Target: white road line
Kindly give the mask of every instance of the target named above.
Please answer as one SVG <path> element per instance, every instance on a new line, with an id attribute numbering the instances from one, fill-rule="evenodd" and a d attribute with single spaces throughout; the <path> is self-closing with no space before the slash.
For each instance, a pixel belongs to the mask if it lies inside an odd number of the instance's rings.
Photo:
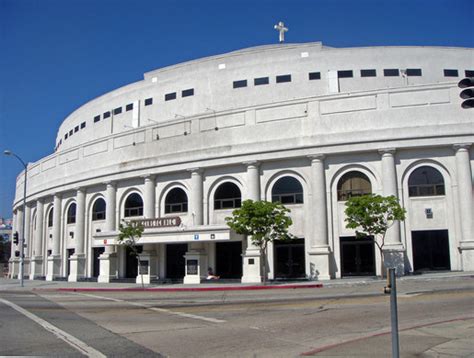
<path id="1" fill-rule="evenodd" d="M 78 293 L 77 292 L 74 294 L 85 296 L 117 302 L 124 303 L 134 306 L 158 312 L 182 317 L 195 319 L 215 323 L 224 323 L 227 321 L 218 319 L 195 315 L 177 311 L 174 311 L 162 308 L 151 307 L 145 304 L 138 303 L 134 302 L 130 302 L 125 300 L 123 300 L 90 294 Z"/>
<path id="2" fill-rule="evenodd" d="M 96 358 L 103 357 L 105 358 L 106 356 L 92 347 L 80 340 L 66 332 L 53 325 L 39 317 L 17 305 L 11 302 L 4 299 L 0 298 L 0 302 L 12 308 L 29 318 L 41 326 L 48 331 L 52 333 L 60 339 L 64 341 L 77 350 L 86 356 Z"/>

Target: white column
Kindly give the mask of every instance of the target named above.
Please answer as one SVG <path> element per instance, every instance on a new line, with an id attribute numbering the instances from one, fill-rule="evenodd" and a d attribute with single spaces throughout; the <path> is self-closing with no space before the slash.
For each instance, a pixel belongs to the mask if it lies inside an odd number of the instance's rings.
<path id="1" fill-rule="evenodd" d="M 23 276 L 28 276 L 29 278 L 30 268 L 30 255 L 29 253 L 31 249 L 32 240 L 31 237 L 31 208 L 28 202 L 25 206 L 25 218 L 24 247 L 23 251 L 24 253 L 24 261 Z"/>
<path id="2" fill-rule="evenodd" d="M 310 248 L 308 252 L 309 258 L 309 271 L 306 275 L 311 279 L 317 280 L 326 279 L 330 279 L 330 259 L 331 251 L 328 242 L 327 207 L 326 200 L 326 188 L 324 154 L 310 156 L 311 164 L 311 195 L 307 196 L 311 198 L 311 203 L 305 206 L 305 210 L 311 210 L 310 220 L 311 224 L 311 229 L 307 231 L 311 234 L 310 241 Z"/>
<path id="3" fill-rule="evenodd" d="M 43 272 L 43 258 L 42 254 L 43 242 L 43 233 L 44 225 L 43 227 L 44 219 L 44 205 L 42 199 L 38 199 L 36 205 L 36 228 L 34 242 L 34 248 L 31 260 L 30 273 L 30 279 L 35 279 L 40 278 L 44 275 Z"/>
<path id="4" fill-rule="evenodd" d="M 142 253 L 139 256 L 139 261 L 144 264 L 138 267 L 138 274 L 136 278 L 136 283 L 141 284 L 143 277 L 143 283 L 148 284 L 157 279 L 157 259 L 155 245 L 153 244 L 144 244 Z M 155 196 L 156 194 L 155 177 L 150 175 L 144 178 L 144 218 L 155 218 Z M 143 275 L 140 274 L 140 270 L 144 271 Z"/>
<path id="5" fill-rule="evenodd" d="M 86 260 L 85 253 L 85 202 L 86 190 L 82 188 L 78 188 L 76 196 L 76 215 L 75 236 L 74 236 L 76 243 L 74 255 L 69 258 L 70 262 L 70 273 L 67 281 L 76 282 L 85 277 L 85 264 Z"/>
<path id="6" fill-rule="evenodd" d="M 201 168 L 193 168 L 195 169 L 190 169 L 191 173 L 191 201 L 190 205 L 191 209 L 191 214 L 193 217 L 193 226 L 198 226 L 203 225 L 203 176 Z"/>
<path id="7" fill-rule="evenodd" d="M 472 173 L 470 164 L 469 151 L 471 144 L 467 144 L 459 144 L 454 146 L 455 151 L 456 169 L 459 208 L 461 227 L 461 236 L 459 246 L 462 257 L 462 269 L 465 271 L 474 271 L 474 253 L 473 220 L 473 210 Z"/>
<path id="8" fill-rule="evenodd" d="M 103 282 L 101 283 L 109 282 L 113 279 L 118 278 L 117 253 L 116 253 L 113 245 L 105 245 L 105 252 L 99 256 L 100 267 L 99 272 L 98 282 Z M 117 230 L 116 223 L 116 186 L 114 182 L 106 182 L 106 217 L 105 230 L 109 232 Z"/>
<path id="9" fill-rule="evenodd" d="M 61 260 L 60 246 L 61 234 L 61 214 L 62 210 L 61 203 L 61 194 L 54 194 L 53 215 L 53 241 L 52 254 L 48 258 L 48 266 L 46 278 L 46 281 L 52 281 L 60 276 Z"/>
<path id="10" fill-rule="evenodd" d="M 144 179 L 144 217 L 147 218 L 155 218 L 155 177 L 153 176 L 146 176 Z"/>
<path id="11" fill-rule="evenodd" d="M 23 276 L 24 274 L 24 266 L 22 267 L 20 259 L 21 257 L 21 251 L 22 253 L 21 247 L 22 239 L 24 244 L 25 242 L 23 223 L 23 218 L 24 214 L 23 210 L 23 206 L 21 206 L 17 211 L 17 226 L 16 224 L 18 234 L 19 242 L 17 246 L 16 245 L 16 250 L 18 250 L 20 254 L 18 265 L 18 272 L 17 277 L 20 278 L 22 274 Z"/>
<path id="12" fill-rule="evenodd" d="M 247 237 L 247 247 L 243 256 L 243 270 L 242 283 L 258 283 L 262 282 L 261 261 L 261 253 L 259 247 L 253 244 L 251 237 Z M 260 189 L 260 173 L 259 162 L 253 161 L 242 163 L 246 165 L 247 173 L 247 189 L 246 198 L 255 201 L 261 200 Z"/>
<path id="13" fill-rule="evenodd" d="M 404 274 L 404 268 L 405 250 L 401 241 L 400 228 L 400 224 L 397 220 L 387 231 L 385 238 L 384 253 L 384 259 L 385 267 L 389 267 L 396 268 L 397 275 L 401 275 Z M 382 190 L 383 196 L 393 196 L 398 197 L 397 192 L 397 178 L 395 160 L 394 156 L 395 152 L 395 148 L 388 148 L 379 150 L 381 157 L 382 183 Z"/>

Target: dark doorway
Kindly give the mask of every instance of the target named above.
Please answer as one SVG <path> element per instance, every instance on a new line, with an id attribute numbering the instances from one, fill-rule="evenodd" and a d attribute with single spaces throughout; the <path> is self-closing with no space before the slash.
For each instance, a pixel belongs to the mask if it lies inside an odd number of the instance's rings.
<path id="1" fill-rule="evenodd" d="M 74 253 L 75 249 L 67 249 L 67 264 L 66 269 L 67 269 L 66 273 L 66 277 L 68 277 L 70 273 L 70 268 L 71 264 L 70 262 L 70 258 Z"/>
<path id="2" fill-rule="evenodd" d="M 220 276 L 222 278 L 234 279 L 242 277 L 242 242 L 220 242 L 216 243 L 216 265 L 215 274 Z"/>
<path id="3" fill-rule="evenodd" d="M 341 276 L 371 276 L 375 275 L 375 246 L 372 238 L 340 237 L 341 261 Z"/>
<path id="4" fill-rule="evenodd" d="M 447 270 L 450 270 L 449 239 L 448 230 L 433 230 L 431 231 L 412 231 L 413 262 L 414 266 L 414 271 Z"/>
<path id="5" fill-rule="evenodd" d="M 98 277 L 100 273 L 100 264 L 99 257 L 103 252 L 104 254 L 105 248 L 103 247 L 95 247 L 97 248 L 93 248 L 93 272 L 92 276 L 94 277 Z"/>
<path id="6" fill-rule="evenodd" d="M 294 239 L 287 241 L 274 241 L 274 252 L 275 258 L 274 260 L 275 278 L 300 278 L 305 277 L 305 254 L 304 239 Z"/>
<path id="7" fill-rule="evenodd" d="M 138 274 L 138 262 L 137 257 L 133 254 L 131 249 L 128 247 L 126 247 L 125 256 L 125 261 L 126 265 L 125 272 L 125 278 L 136 278 Z M 137 249 L 138 253 L 141 253 L 143 248 L 142 246 L 137 246 Z"/>
<path id="8" fill-rule="evenodd" d="M 188 249 L 188 244 L 167 244 L 166 247 L 166 277 L 170 279 L 183 279 L 185 275 L 185 260 L 184 256 Z"/>

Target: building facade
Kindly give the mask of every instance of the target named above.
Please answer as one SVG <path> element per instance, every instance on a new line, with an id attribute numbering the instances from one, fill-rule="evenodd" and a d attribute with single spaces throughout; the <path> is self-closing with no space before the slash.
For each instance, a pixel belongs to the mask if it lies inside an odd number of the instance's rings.
<path id="1" fill-rule="evenodd" d="M 261 282 L 260 255 L 249 239 L 235 234 L 225 224 L 225 218 L 246 199 L 280 201 L 291 210 L 293 242 L 274 242 L 268 250 L 269 279 L 303 278 L 324 279 L 379 274 L 381 258 L 372 238 L 356 239 L 354 231 L 345 228 L 344 207 L 348 197 L 370 193 L 396 196 L 407 211 L 407 220 L 388 229 L 385 248 L 386 258 L 401 274 L 424 270 L 474 270 L 473 203 L 473 168 L 474 112 L 462 108 L 457 81 L 466 76 L 474 76 L 474 48 L 405 47 L 330 48 L 318 43 L 261 46 L 196 60 L 145 73 L 144 79 L 106 94 L 83 105 L 65 119 L 58 130 L 55 153 L 28 166 L 27 208 L 22 212 L 23 175 L 18 176 L 13 220 L 14 230 L 21 232 L 21 219 L 26 214 L 26 248 L 25 271 L 32 278 L 79 280 L 96 277 L 100 282 L 137 277 L 138 264 L 116 240 L 121 220 L 141 220 L 146 226 L 142 239 L 141 269 L 147 282 L 159 279 L 199 283 L 210 268 L 223 278 L 240 279 L 244 282 Z M 18 277 L 18 259 L 11 255 L 10 276 Z"/>

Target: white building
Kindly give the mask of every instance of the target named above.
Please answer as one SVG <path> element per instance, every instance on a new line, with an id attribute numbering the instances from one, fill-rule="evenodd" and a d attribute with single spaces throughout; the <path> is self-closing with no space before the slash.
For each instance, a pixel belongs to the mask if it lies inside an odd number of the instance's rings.
<path id="1" fill-rule="evenodd" d="M 96 277 L 104 283 L 117 278 L 137 278 L 137 263 L 116 241 L 118 225 L 123 219 L 150 219 L 141 241 L 147 279 L 184 279 L 185 283 L 197 283 L 210 267 L 223 278 L 241 278 L 243 282 L 260 282 L 258 251 L 246 239 L 232 233 L 223 221 L 244 199 L 280 200 L 290 209 L 294 223 L 290 231 L 300 239 L 288 243 L 275 243 L 269 250 L 269 278 L 305 277 L 311 279 L 325 279 L 356 275 L 373 275 L 380 270 L 378 251 L 371 240 L 355 240 L 354 232 L 345 228 L 343 209 L 347 197 L 371 192 L 386 195 L 396 195 L 407 210 L 407 220 L 389 229 L 386 248 L 401 274 L 421 270 L 474 270 L 473 203 L 472 179 L 474 130 L 474 111 L 462 109 L 457 81 L 474 73 L 474 48 L 405 47 L 330 48 L 318 43 L 261 46 L 196 60 L 145 73 L 143 79 L 88 102 L 65 119 L 58 131 L 55 153 L 29 165 L 26 211 L 22 212 L 23 175 L 18 178 L 14 206 L 14 230 L 21 231 L 22 215 L 26 215 L 27 248 L 25 270 L 31 279 L 44 277 L 48 280 L 67 277 L 71 281 Z M 18 276 L 18 259 L 10 259 L 11 276 Z"/>

